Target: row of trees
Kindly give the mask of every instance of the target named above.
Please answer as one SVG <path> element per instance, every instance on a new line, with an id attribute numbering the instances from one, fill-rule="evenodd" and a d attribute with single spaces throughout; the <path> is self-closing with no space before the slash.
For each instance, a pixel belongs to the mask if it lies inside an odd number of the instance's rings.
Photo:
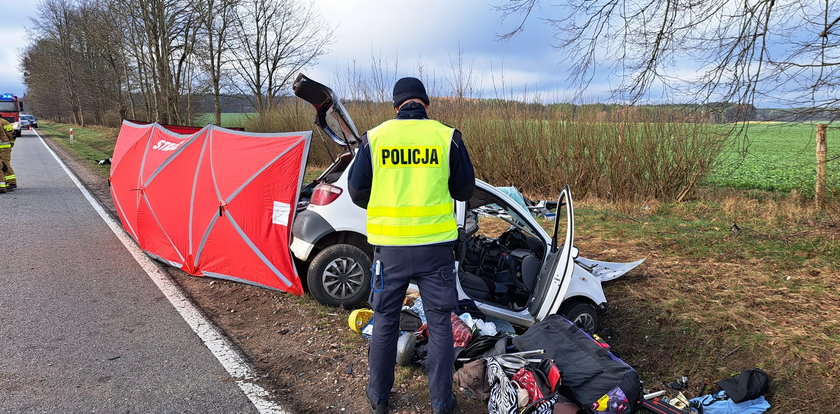
<path id="1" fill-rule="evenodd" d="M 278 104 L 279 97 L 302 67 L 315 62 L 326 51 L 333 34 L 321 21 L 314 8 L 293 0 L 43 0 L 37 18 L 33 20 L 32 41 L 23 53 L 21 64 L 27 89 L 27 106 L 42 116 L 58 118 L 67 117 L 75 123 L 83 125 L 87 122 L 106 123 L 109 118 L 148 119 L 163 123 L 183 124 L 190 121 L 195 109 L 196 97 L 210 95 L 214 98 L 215 123 L 220 124 L 222 107 L 220 96 L 226 91 L 245 95 L 257 112 L 266 112 Z"/>

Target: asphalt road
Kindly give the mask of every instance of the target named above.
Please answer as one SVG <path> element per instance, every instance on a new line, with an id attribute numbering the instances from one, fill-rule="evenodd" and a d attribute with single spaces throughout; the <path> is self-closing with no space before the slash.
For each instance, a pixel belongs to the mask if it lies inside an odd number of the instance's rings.
<path id="1" fill-rule="evenodd" d="M 113 412 L 167 412 L 235 413 L 256 412 L 255 408 L 218 361 L 182 318 L 78 190 L 37 137 L 26 130 L 15 146 L 12 160 L 20 187 L 12 193 L 0 194 L 0 412 Z"/>

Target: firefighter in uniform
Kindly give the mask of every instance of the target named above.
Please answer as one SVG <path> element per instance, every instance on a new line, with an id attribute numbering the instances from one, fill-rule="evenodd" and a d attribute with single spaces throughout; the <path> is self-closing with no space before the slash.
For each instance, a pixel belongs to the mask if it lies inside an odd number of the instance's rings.
<path id="1" fill-rule="evenodd" d="M 15 138 L 12 124 L 0 117 L 0 193 L 4 193 L 16 187 L 16 178 L 11 165 L 11 149 L 14 144 Z"/>
<path id="2" fill-rule="evenodd" d="M 453 199 L 468 201 L 472 194 L 475 184 L 474 170 L 459 131 L 434 120 L 428 119 L 429 98 L 421 81 L 415 78 L 402 78 L 394 86 L 393 96 L 396 118 L 385 122 L 366 133 L 349 175 L 349 192 L 355 204 L 367 209 L 367 235 L 369 243 L 375 247 L 372 281 L 371 307 L 374 311 L 374 327 L 369 349 L 369 381 L 366 393 L 374 413 L 388 413 L 388 397 L 393 385 L 399 325 L 399 316 L 408 284 L 414 279 L 419 287 L 429 331 L 427 369 L 433 413 L 452 413 L 455 409 L 455 398 L 452 392 L 453 338 L 450 315 L 458 303 L 453 251 L 458 235 Z"/>

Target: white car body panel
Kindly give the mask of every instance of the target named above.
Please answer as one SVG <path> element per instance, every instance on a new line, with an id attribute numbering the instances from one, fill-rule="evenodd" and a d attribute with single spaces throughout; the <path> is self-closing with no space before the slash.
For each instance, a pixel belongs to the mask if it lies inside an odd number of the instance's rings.
<path id="1" fill-rule="evenodd" d="M 322 216 L 336 231 L 350 231 L 366 235 L 366 224 L 367 214 L 366 210 L 353 203 L 348 190 L 348 179 L 349 171 L 352 165 L 352 162 L 341 175 L 339 179 L 330 184 L 332 185 L 341 188 L 342 192 L 337 199 L 328 205 L 320 206 L 310 204 L 307 209 Z"/>
<path id="2" fill-rule="evenodd" d="M 573 297 L 585 297 L 590 299 L 594 304 L 601 305 L 605 304 L 607 300 L 604 294 L 601 281 L 575 262 L 572 279 L 566 292 L 564 300 Z"/>
<path id="3" fill-rule="evenodd" d="M 602 282 L 610 281 L 622 276 L 645 261 L 647 259 L 642 259 L 632 262 L 625 263 L 615 262 L 600 261 L 579 257 L 577 261 L 592 270 L 588 271 Z"/>

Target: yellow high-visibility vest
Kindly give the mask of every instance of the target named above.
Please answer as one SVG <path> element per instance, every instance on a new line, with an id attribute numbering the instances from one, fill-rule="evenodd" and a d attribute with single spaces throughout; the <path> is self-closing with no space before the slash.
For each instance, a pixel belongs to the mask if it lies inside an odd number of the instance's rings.
<path id="1" fill-rule="evenodd" d="M 454 215 L 454 204 L 449 191 L 449 152 L 454 129 L 434 120 L 422 119 L 396 119 L 387 121 L 368 132 L 373 171 L 371 194 L 367 209 L 367 235 L 369 243 L 373 245 L 400 246 L 433 244 L 457 239 L 457 226 Z"/>

